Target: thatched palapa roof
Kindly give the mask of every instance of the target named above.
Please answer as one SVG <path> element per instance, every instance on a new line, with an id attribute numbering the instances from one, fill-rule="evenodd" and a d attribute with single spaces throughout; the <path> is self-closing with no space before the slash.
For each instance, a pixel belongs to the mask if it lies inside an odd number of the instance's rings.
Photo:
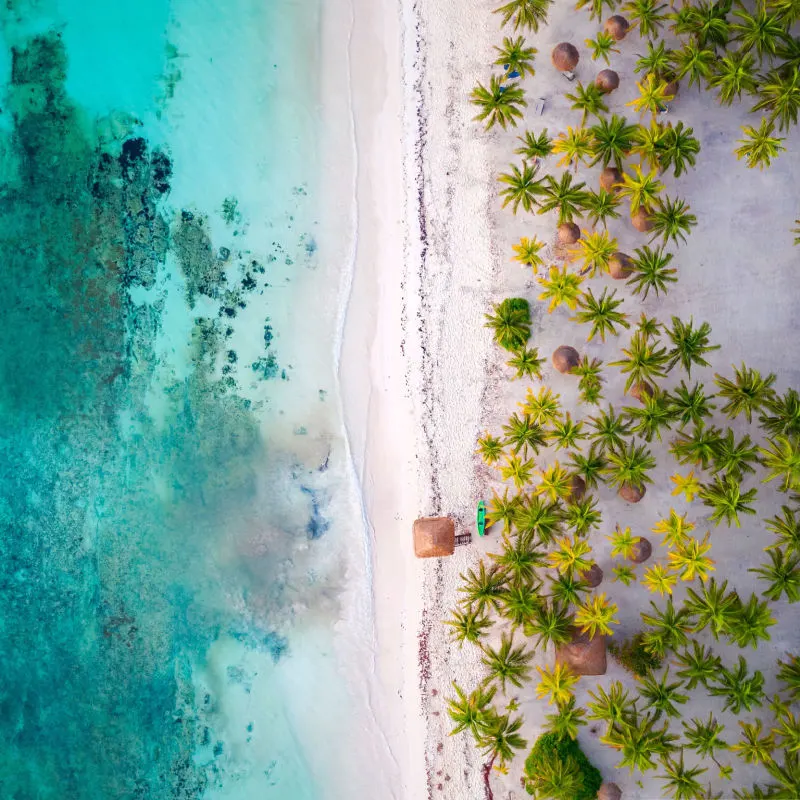
<path id="1" fill-rule="evenodd" d="M 419 558 L 438 557 L 453 555 L 455 546 L 455 526 L 453 520 L 447 517 L 426 517 L 417 519 L 413 524 L 413 534 L 415 555 Z"/>
<path id="2" fill-rule="evenodd" d="M 559 71 L 566 72 L 572 72 L 578 64 L 580 57 L 579 52 L 575 46 L 568 42 L 561 42 L 553 50 L 551 56 L 552 62 Z"/>
<path id="3" fill-rule="evenodd" d="M 610 782 L 604 782 L 600 787 L 597 796 L 597 800 L 621 800 L 622 792 L 616 783 Z"/>
<path id="4" fill-rule="evenodd" d="M 593 638 L 575 628 L 571 641 L 556 647 L 556 663 L 566 664 L 575 675 L 602 675 L 606 673 L 607 667 L 606 642 L 605 637 L 598 634 Z"/>

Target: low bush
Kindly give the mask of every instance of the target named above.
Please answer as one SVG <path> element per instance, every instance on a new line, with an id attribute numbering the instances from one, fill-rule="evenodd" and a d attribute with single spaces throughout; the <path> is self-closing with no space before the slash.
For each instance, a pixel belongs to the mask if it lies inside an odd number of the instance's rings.
<path id="1" fill-rule="evenodd" d="M 642 677 L 646 676 L 650 671 L 658 669 L 661 665 L 661 659 L 646 650 L 643 643 L 643 633 L 636 633 L 631 639 L 618 644 L 612 639 L 608 641 L 608 650 L 624 669 L 633 674 Z"/>
<path id="2" fill-rule="evenodd" d="M 581 749 L 577 741 L 565 736 L 550 732 L 542 735 L 537 739 L 525 763 L 526 791 L 532 795 L 537 794 L 537 785 L 541 785 L 540 776 L 546 776 L 549 789 L 546 794 L 539 793 L 542 798 L 547 797 L 553 800 L 594 800 L 602 783 L 601 774 L 591 763 Z M 562 782 L 563 791 L 557 789 L 559 781 L 553 779 L 560 773 L 567 778 Z"/>

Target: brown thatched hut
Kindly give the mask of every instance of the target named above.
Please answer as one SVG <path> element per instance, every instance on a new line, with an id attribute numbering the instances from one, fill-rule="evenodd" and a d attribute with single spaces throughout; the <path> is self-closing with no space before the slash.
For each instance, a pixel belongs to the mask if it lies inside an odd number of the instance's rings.
<path id="1" fill-rule="evenodd" d="M 447 517 L 426 517 L 417 519 L 413 524 L 413 534 L 415 555 L 419 558 L 439 557 L 452 555 L 455 548 L 455 526 L 453 520 Z"/>
<path id="2" fill-rule="evenodd" d="M 580 239 L 581 233 L 580 227 L 575 222 L 564 222 L 559 225 L 557 229 L 558 242 L 562 245 L 573 245 Z"/>
<path id="3" fill-rule="evenodd" d="M 621 800 L 622 792 L 616 783 L 610 782 L 605 782 L 601 784 L 596 800 Z"/>
<path id="4" fill-rule="evenodd" d="M 630 26 L 626 18 L 620 15 L 613 15 L 604 23 L 604 30 L 609 34 L 617 41 L 624 39 L 628 32 Z"/>
<path id="5" fill-rule="evenodd" d="M 628 502 L 633 503 L 637 503 L 645 496 L 646 488 L 643 483 L 641 486 L 625 483 L 619 488 L 618 495 Z"/>
<path id="6" fill-rule="evenodd" d="M 595 80 L 595 84 L 600 91 L 604 93 L 611 93 L 619 87 L 620 79 L 618 74 L 616 71 L 609 69 L 603 69 L 597 76 Z"/>
<path id="7" fill-rule="evenodd" d="M 562 345 L 555 350 L 552 356 L 552 362 L 555 369 L 561 373 L 568 373 L 580 364 L 580 356 L 577 350 L 570 346 Z"/>
<path id="8" fill-rule="evenodd" d="M 602 170 L 599 181 L 601 188 L 608 192 L 616 192 L 620 188 L 616 185 L 621 183 L 623 177 L 621 172 L 618 168 L 609 166 Z"/>
<path id="9" fill-rule="evenodd" d="M 573 72 L 579 61 L 580 56 L 576 47 L 570 43 L 566 42 L 561 42 L 553 49 L 551 57 L 554 65 L 560 72 Z"/>
<path id="10" fill-rule="evenodd" d="M 620 252 L 615 252 L 609 260 L 609 273 L 612 278 L 617 280 L 626 279 L 633 273 L 634 269 L 631 257 L 624 253 Z"/>
<path id="11" fill-rule="evenodd" d="M 598 634 L 594 638 L 575 628 L 570 642 L 557 646 L 555 654 L 556 662 L 565 664 L 577 675 L 602 675 L 606 673 L 607 667 L 606 640 L 604 636 Z"/>

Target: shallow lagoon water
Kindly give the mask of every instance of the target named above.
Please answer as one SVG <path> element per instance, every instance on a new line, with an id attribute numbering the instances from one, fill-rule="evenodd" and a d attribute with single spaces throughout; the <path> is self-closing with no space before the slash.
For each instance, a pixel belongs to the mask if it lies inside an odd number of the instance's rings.
<path id="1" fill-rule="evenodd" d="M 368 603 L 359 505 L 342 434 L 334 365 L 341 268 L 324 260 L 325 209 L 320 192 L 319 8 L 314 2 L 147 0 L 138 4 L 21 1 L 1 10 L 0 255 L 4 293 L 0 331 L 0 577 L 2 658 L 0 788 L 8 798 L 333 798 L 357 769 L 348 731 L 370 721 L 366 702 L 341 680 L 341 648 L 334 631 L 355 607 L 365 628 L 348 625 L 352 648 L 368 647 Z"/>

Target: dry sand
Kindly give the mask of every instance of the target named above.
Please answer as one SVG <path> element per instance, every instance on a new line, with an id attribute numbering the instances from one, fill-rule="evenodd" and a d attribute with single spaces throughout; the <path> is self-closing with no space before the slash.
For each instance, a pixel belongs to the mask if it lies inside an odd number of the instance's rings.
<path id="1" fill-rule="evenodd" d="M 457 601 L 458 574 L 500 545 L 496 534 L 459 549 L 450 559 L 416 562 L 411 549 L 411 523 L 416 516 L 442 513 L 454 517 L 461 531 L 471 530 L 476 500 L 489 497 L 500 482 L 474 455 L 476 437 L 486 429 L 497 432 L 523 396 L 528 382 L 513 380 L 482 322 L 489 305 L 507 296 L 527 296 L 535 313 L 532 342 L 547 356 L 562 342 L 605 360 L 629 339 L 585 345 L 586 328 L 571 323 L 563 310 L 547 316 L 531 274 L 511 262 L 511 247 L 523 234 L 554 242 L 555 218 L 501 210 L 495 176 L 512 161 L 516 135 L 528 128 L 556 133 L 581 121 L 562 96 L 571 86 L 550 64 L 549 53 L 558 41 L 571 40 L 582 52 L 577 77 L 587 83 L 604 65 L 591 61 L 583 41 L 600 27 L 570 2 L 555 2 L 547 26 L 527 39 L 539 49 L 535 76 L 524 81 L 529 106 L 519 130 L 485 133 L 472 119 L 469 90 L 490 76 L 493 49 L 503 34 L 487 0 L 405 0 L 400 11 L 388 0 L 356 6 L 352 59 L 358 166 L 358 249 L 340 366 L 348 430 L 368 513 L 373 553 L 376 626 L 375 673 L 383 688 L 375 714 L 382 721 L 400 779 L 395 797 L 465 799 L 482 798 L 481 758 L 466 735 L 451 737 L 444 699 L 452 679 L 471 690 L 482 674 L 476 648 L 452 646 L 441 620 Z M 634 321 L 642 310 L 667 322 L 673 314 L 710 323 L 721 349 L 711 356 L 714 368 L 696 374 L 710 386 L 714 370 L 730 375 L 732 362 L 778 372 L 778 389 L 800 385 L 795 314 L 799 249 L 793 249 L 789 229 L 800 212 L 795 189 L 800 178 L 797 130 L 790 135 L 789 150 L 765 173 L 745 169 L 731 154 L 742 123 L 751 120 L 743 108 L 719 109 L 710 94 L 683 87 L 668 116 L 693 127 L 702 144 L 697 170 L 677 180 L 666 176 L 667 192 L 688 199 L 699 221 L 687 244 L 675 250 L 680 282 L 665 298 L 640 301 L 618 286 Z M 611 584 L 608 533 L 617 522 L 644 533 L 673 507 L 683 513 L 686 505 L 670 497 L 669 475 L 677 470 L 665 447 L 659 447 L 655 484 L 639 507 L 626 505 L 606 486 L 599 493 L 604 526 L 591 539 L 606 579 L 602 587 L 620 606 L 620 634 L 639 630 L 638 614 L 651 597 L 642 589 Z M 716 574 L 749 594 L 756 584 L 747 569 L 760 563 L 770 536 L 752 517 L 740 529 L 712 528 Z M 606 779 L 617 781 L 627 798 L 663 797 L 660 781 L 614 768 L 619 756 L 598 742 L 599 729 L 583 728 L 580 742 Z M 774 660 L 800 644 L 786 604 L 776 604 L 779 621 L 767 646 L 743 652 L 751 667 L 765 670 L 768 696 L 775 688 Z M 610 110 L 636 118 L 623 104 L 637 94 L 632 63 L 645 46 L 634 31 L 611 59 L 623 82 L 610 99 Z M 529 685 L 518 694 L 530 744 L 540 731 L 546 709 Z M 577 381 L 547 368 L 544 382 L 560 393 L 565 409 L 577 409 Z M 522 753 L 507 776 L 494 775 L 495 798 L 521 797 Z M 647 242 L 624 218 L 609 226 L 626 252 Z M 585 704 L 587 689 L 618 679 L 633 683 L 612 661 L 606 677 L 582 680 L 576 698 Z M 624 406 L 618 370 L 605 368 L 606 400 Z M 683 717 L 701 717 L 722 705 L 696 693 Z M 775 513 L 781 498 L 771 487 L 759 492 L 759 518 Z M 749 784 L 762 773 L 733 757 L 736 784 Z M 708 526 L 704 508 L 697 500 L 688 510 L 701 536 Z M 729 742 L 738 737 L 734 719 L 722 714 Z M 736 648 L 716 647 L 726 664 L 735 661 Z M 535 118 L 532 105 L 538 96 L 545 99 L 544 115 Z M 581 169 L 581 177 L 594 185 L 597 173 Z M 549 652 L 537 654 L 535 664 L 553 662 Z M 600 277 L 590 284 L 596 288 L 611 281 Z M 721 790 L 714 770 L 705 775 Z"/>

